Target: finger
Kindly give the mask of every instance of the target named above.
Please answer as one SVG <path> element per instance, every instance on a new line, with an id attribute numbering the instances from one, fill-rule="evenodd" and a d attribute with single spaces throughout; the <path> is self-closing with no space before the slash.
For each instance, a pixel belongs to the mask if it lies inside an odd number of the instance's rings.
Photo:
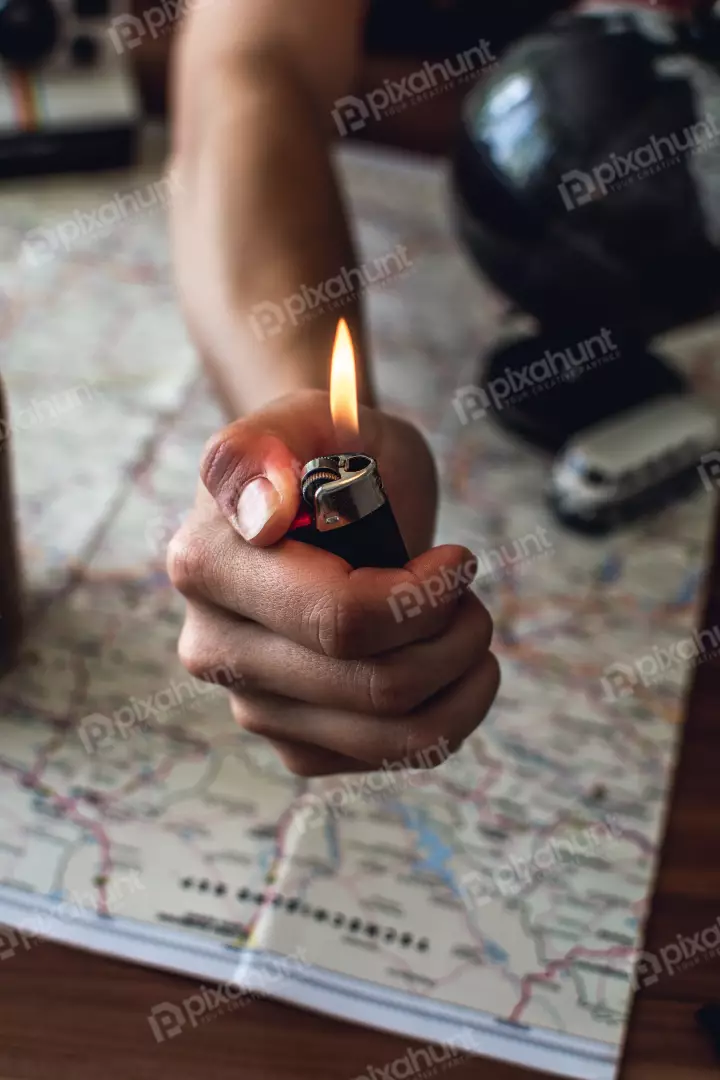
<path id="1" fill-rule="evenodd" d="M 247 418 L 235 421 L 215 435 L 206 446 L 200 472 L 203 483 L 225 516 L 248 543 L 261 547 L 273 545 L 288 531 L 296 516 L 300 498 L 300 481 L 303 465 L 333 447 L 333 427 L 328 394 L 312 391 L 294 396 L 292 410 L 281 400 Z"/>
<path id="2" fill-rule="evenodd" d="M 291 405 L 282 398 L 248 418 L 236 421 L 219 432 L 207 444 L 200 472 L 203 483 L 227 519 L 247 542 L 260 547 L 270 546 L 284 536 L 295 519 L 300 499 L 300 482 L 303 466 L 309 461 L 324 454 L 338 452 L 337 439 L 330 411 L 328 393 L 321 391 L 307 391 L 293 395 Z M 360 433 L 357 444 L 378 459 L 381 467 L 384 459 L 382 419 L 373 409 L 359 407 Z M 407 424 L 406 436 L 395 453 L 407 458 L 410 465 L 420 436 Z M 402 422 L 395 421 L 396 430 Z"/>
<path id="3" fill-rule="evenodd" d="M 244 544 L 222 521 L 208 522 L 199 528 L 189 523 L 172 539 L 168 554 L 168 570 L 173 585 L 190 600 L 209 603 L 252 620 L 320 654 L 343 659 L 360 659 L 440 634 L 451 621 L 456 604 L 475 576 L 478 562 L 466 548 L 448 545 L 425 553 L 400 570 L 352 569 L 342 560 L 306 545 L 285 540 L 270 552 Z"/>
<path id="4" fill-rule="evenodd" d="M 246 542 L 258 546 L 272 545 L 287 532 L 296 516 L 300 499 L 299 482 L 303 465 L 277 436 L 259 430 L 249 420 L 237 422 L 219 433 L 207 446 L 201 468 L 201 479 L 227 519 Z"/>
<path id="5" fill-rule="evenodd" d="M 411 712 L 482 661 L 489 650 L 492 638 L 492 620 L 480 601 L 471 593 L 467 593 L 458 604 L 454 618 L 444 634 L 365 660 L 339 660 L 323 657 L 254 623 L 205 606 L 190 607 L 180 639 L 179 651 L 184 664 L 196 678 L 205 678 L 204 672 L 224 670 L 242 673 L 242 686 L 245 690 L 267 692 L 307 703 L 378 716 L 397 716 Z"/>
<path id="6" fill-rule="evenodd" d="M 367 772 L 369 766 L 354 759 L 319 748 L 286 740 L 271 739 L 269 741 L 288 770 L 296 776 L 308 778 Z"/>
<path id="7" fill-rule="evenodd" d="M 242 694 L 233 697 L 233 715 L 244 729 L 269 739 L 288 739 L 314 745 L 363 762 L 374 768 L 387 768 L 401 764 L 407 767 L 431 767 L 445 761 L 481 723 L 497 693 L 500 680 L 499 668 L 496 658 L 490 652 L 481 664 L 412 715 L 397 720 L 376 718 L 312 706 L 271 695 Z"/>

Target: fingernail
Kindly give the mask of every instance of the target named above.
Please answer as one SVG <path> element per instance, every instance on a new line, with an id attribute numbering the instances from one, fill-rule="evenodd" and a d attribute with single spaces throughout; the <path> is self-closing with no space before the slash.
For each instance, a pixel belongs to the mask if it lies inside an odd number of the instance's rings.
<path id="1" fill-rule="evenodd" d="M 281 503 L 281 495 L 266 477 L 259 477 L 246 484 L 241 493 L 238 502 L 236 516 L 236 525 L 243 538 L 247 541 L 253 541 L 271 520 Z"/>

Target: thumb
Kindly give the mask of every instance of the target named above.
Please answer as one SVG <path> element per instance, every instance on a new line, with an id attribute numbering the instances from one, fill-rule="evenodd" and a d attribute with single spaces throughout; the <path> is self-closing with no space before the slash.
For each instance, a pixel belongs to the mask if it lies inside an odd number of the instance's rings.
<path id="1" fill-rule="evenodd" d="M 281 439 L 266 432 L 259 432 L 250 422 L 241 420 L 224 429 L 208 443 L 201 466 L 201 478 L 206 488 L 235 529 L 247 542 L 260 547 L 270 546 L 282 538 L 293 523 L 299 506 L 302 465 Z"/>

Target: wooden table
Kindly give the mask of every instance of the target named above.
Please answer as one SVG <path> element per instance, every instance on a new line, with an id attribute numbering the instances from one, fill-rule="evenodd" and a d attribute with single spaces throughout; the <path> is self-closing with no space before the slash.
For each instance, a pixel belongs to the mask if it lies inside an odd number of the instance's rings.
<path id="1" fill-rule="evenodd" d="M 234 1080 L 261 1077 L 265 1080 L 354 1080 L 374 1065 L 382 1077 L 382 1067 L 405 1055 L 412 1044 L 408 1040 L 338 1022 L 269 1001 L 257 1001 L 224 1013 L 212 1012 L 205 1024 L 157 1045 L 146 1018 L 154 1005 L 166 1001 L 178 1004 L 199 988 L 192 981 L 40 942 L 31 949 L 0 963 L 0 1080 Z M 720 916 L 720 660 L 699 667 L 691 698 L 685 741 L 646 948 L 655 952 L 676 941 L 676 934 L 691 936 L 713 925 Z M 698 1005 L 720 994 L 720 955 L 672 976 L 665 975 L 636 998 L 621 1076 L 625 1080 L 697 1080 L 720 1076 L 720 1062 L 714 1059 L 710 1042 L 696 1027 L 693 1014 Z M 518 1080 L 538 1074 L 472 1058 L 447 1070 L 454 1080 L 482 1076 L 483 1080 Z M 705 626 L 720 627 L 720 563 L 716 533 L 715 560 Z"/>
<path id="2" fill-rule="evenodd" d="M 421 1044 L 356 1027 L 266 1000 L 210 1017 L 207 1023 L 157 1046 L 147 1021 L 151 1008 L 164 1000 L 178 1004 L 197 990 L 196 982 L 43 943 L 0 964 L 0 1080 L 245 1080 L 355 1080 L 374 1064 L 378 1080 L 384 1067 Z M 676 934 L 692 935 L 712 925 L 720 916 L 720 660 L 700 667 L 693 690 L 684 747 L 647 944 L 653 952 L 676 940 Z M 720 1076 L 720 1063 L 714 1058 L 709 1041 L 695 1028 L 695 1007 L 720 993 L 720 956 L 671 977 L 665 976 L 636 999 L 621 1077 L 625 1080 L 697 1080 Z M 413 147 L 422 135 L 422 149 L 430 151 L 446 147 L 447 115 L 458 106 L 448 94 L 435 109 L 437 122 L 430 125 L 427 117 L 398 134 L 393 127 L 369 135 Z M 145 101 L 158 111 L 163 108 L 167 39 L 147 39 L 136 57 Z M 539 1074 L 474 1058 L 447 1070 L 453 1080 L 482 1076 L 483 1080 L 522 1080 Z M 720 626 L 720 561 L 716 558 L 705 625 Z M 148 0 L 136 0 L 139 11 Z"/>

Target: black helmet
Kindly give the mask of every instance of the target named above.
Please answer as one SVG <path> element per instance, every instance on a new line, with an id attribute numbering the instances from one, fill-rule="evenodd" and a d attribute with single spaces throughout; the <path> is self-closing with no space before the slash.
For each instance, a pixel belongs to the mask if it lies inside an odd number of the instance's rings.
<path id="1" fill-rule="evenodd" d="M 702 30 L 651 10 L 627 8 L 557 16 L 545 29 L 513 45 L 467 97 L 453 174 L 460 231 L 479 265 L 496 285 L 545 325 L 558 326 L 572 313 L 578 323 L 597 326 L 605 321 L 646 337 L 717 309 L 720 296 L 720 79 L 712 62 L 718 24 L 710 19 Z"/>

